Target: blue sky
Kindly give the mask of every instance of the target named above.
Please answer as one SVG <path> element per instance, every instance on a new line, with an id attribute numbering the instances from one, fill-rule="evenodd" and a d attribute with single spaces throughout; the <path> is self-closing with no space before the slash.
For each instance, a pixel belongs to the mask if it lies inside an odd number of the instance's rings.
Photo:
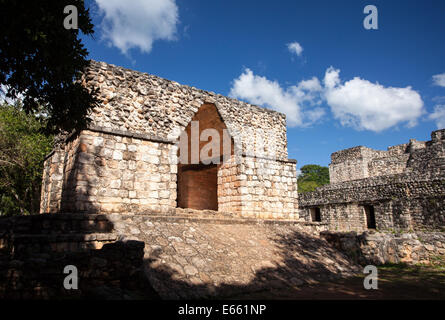
<path id="1" fill-rule="evenodd" d="M 331 152 L 359 145 L 385 150 L 388 146 L 407 142 L 410 138 L 429 141 L 431 131 L 445 126 L 445 18 L 445 1 L 437 0 L 411 1 L 407 0 L 363 1 L 358 0 L 328 1 L 310 0 L 277 1 L 131 0 L 91 0 L 86 2 L 91 9 L 95 31 L 95 38 L 83 37 L 91 58 L 163 77 L 184 84 L 226 95 L 286 113 L 289 157 L 298 160 L 298 167 L 311 163 L 329 165 Z M 363 25 L 365 5 L 375 5 L 378 11 L 378 30 L 366 30 Z"/>

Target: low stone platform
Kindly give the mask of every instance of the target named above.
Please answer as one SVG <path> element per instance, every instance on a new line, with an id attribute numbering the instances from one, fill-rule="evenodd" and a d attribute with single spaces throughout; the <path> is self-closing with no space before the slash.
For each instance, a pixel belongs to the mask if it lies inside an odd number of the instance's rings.
<path id="1" fill-rule="evenodd" d="M 216 214 L 210 215 L 203 212 L 199 215 L 182 212 L 174 215 L 112 215 L 58 214 L 0 219 L 0 232 L 3 243 L 2 250 L 10 261 L 2 265 L 3 274 L 6 278 L 5 283 L 21 283 L 43 286 L 36 270 L 31 273 L 36 279 L 21 281 L 27 272 L 28 260 L 44 256 L 46 269 L 61 273 L 60 268 L 50 267 L 60 260 L 60 254 L 65 253 L 63 263 L 80 264 L 80 282 L 87 288 L 93 287 L 99 278 L 101 284 L 113 283 L 121 285 L 119 269 L 124 260 L 132 266 L 132 278 L 143 275 L 146 288 L 150 287 L 163 299 L 229 297 L 239 293 L 274 288 L 297 287 L 305 283 L 351 276 L 361 269 L 346 256 L 318 237 L 320 231 L 325 230 L 325 224 L 304 222 L 293 220 L 269 220 L 237 218 Z M 123 256 L 119 249 L 113 256 L 110 252 L 114 243 L 138 243 L 142 245 L 142 254 L 138 251 L 132 256 Z M 93 258 L 107 247 L 106 261 L 97 269 L 106 276 L 84 277 L 97 262 L 90 263 Z M 7 275 L 16 270 L 20 266 L 20 276 L 12 282 Z M 113 272 L 107 273 L 107 266 L 112 267 Z M 59 289 L 58 294 L 63 291 L 61 281 Z M 139 265 L 139 276 L 134 270 Z M 53 280 L 51 286 L 56 285 Z"/>
<path id="2" fill-rule="evenodd" d="M 215 214 L 211 216 L 197 216 L 183 214 L 172 216 L 110 215 L 109 219 L 113 223 L 115 232 L 124 235 L 123 239 L 145 242 L 144 271 L 155 291 L 163 298 L 169 299 L 215 297 L 225 297 L 240 293 L 273 288 L 298 287 L 305 283 L 350 276 L 359 270 L 358 266 L 352 263 L 343 254 L 336 250 L 318 236 L 320 231 L 325 230 L 325 224 L 303 222 L 295 220 L 269 220 L 226 217 Z"/>

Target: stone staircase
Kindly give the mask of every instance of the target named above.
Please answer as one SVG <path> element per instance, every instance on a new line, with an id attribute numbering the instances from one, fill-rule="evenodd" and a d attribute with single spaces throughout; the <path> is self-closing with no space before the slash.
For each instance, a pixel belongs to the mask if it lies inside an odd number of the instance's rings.
<path id="1" fill-rule="evenodd" d="M 43 215 L 13 217 L 0 219 L 0 249 L 7 252 L 12 255 L 47 253 L 50 252 L 76 252 L 91 249 L 100 249 L 104 244 L 113 242 L 118 240 L 118 235 L 113 232 L 113 225 L 104 215 L 74 214 L 41 214 Z"/>
<path id="2" fill-rule="evenodd" d="M 101 298 L 123 299 L 134 291 L 147 292 L 149 296 L 156 296 L 143 278 L 142 267 L 144 252 L 144 243 L 137 241 L 119 241 L 119 236 L 113 230 L 113 225 L 104 215 L 72 214 L 44 214 L 34 216 L 0 217 L 0 298 L 15 299 L 76 299 L 88 297 Z M 63 270 L 69 265 L 73 265 L 78 269 L 79 285 L 78 290 L 66 290 L 63 285 L 66 275 Z"/>
<path id="3" fill-rule="evenodd" d="M 48 297 L 73 295 L 62 287 L 64 265 L 77 265 L 84 287 L 82 292 L 90 292 L 91 288 L 109 286 L 114 289 L 103 292 L 117 292 L 136 289 L 151 297 L 158 296 L 169 299 L 228 297 L 238 293 L 283 288 L 296 288 L 307 283 L 349 276 L 358 271 L 357 266 L 349 261 L 346 256 L 319 237 L 319 233 L 327 227 L 323 224 L 295 220 L 243 218 L 220 213 L 178 209 L 170 215 L 153 212 L 142 214 L 46 214 L 31 216 L 0 218 L 0 297 L 28 297 Z M 84 298 L 84 293 L 76 293 Z"/>

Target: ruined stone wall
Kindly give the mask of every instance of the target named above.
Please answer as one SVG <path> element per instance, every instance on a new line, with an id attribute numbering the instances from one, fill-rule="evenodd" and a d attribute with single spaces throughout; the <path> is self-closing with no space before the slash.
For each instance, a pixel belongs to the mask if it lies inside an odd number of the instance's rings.
<path id="1" fill-rule="evenodd" d="M 70 138 L 61 154 L 66 155 L 61 160 L 56 153 L 45 162 L 45 172 L 51 169 L 51 165 L 64 168 L 57 178 L 64 183 L 52 184 L 43 183 L 45 191 L 42 195 L 42 203 L 48 202 L 48 194 L 61 194 L 50 199 L 52 210 L 45 207 L 42 212 L 58 212 L 57 207 L 63 212 L 76 212 L 103 213 L 118 212 L 123 214 L 148 212 L 171 213 L 177 206 L 177 146 L 170 143 L 150 141 L 125 135 L 121 132 L 102 132 L 90 130 L 85 130 Z M 280 161 L 233 155 L 228 162 L 218 166 L 218 210 L 250 217 L 298 218 L 298 199 L 296 179 L 296 163 L 291 161 Z"/>
<path id="2" fill-rule="evenodd" d="M 437 228 L 445 226 L 445 184 L 444 179 L 429 180 L 419 178 L 409 177 L 398 175 L 370 178 L 321 187 L 314 192 L 299 195 L 300 215 L 305 221 L 310 221 L 310 208 L 317 207 L 321 208 L 322 221 L 329 222 L 329 229 L 342 231 L 351 230 L 361 231 L 367 228 L 363 209 L 363 205 L 372 205 L 375 210 L 377 229 L 410 229 Z"/>
<path id="3" fill-rule="evenodd" d="M 42 177 L 41 202 L 40 203 L 40 212 L 50 213 L 59 212 L 60 208 L 62 194 L 63 184 L 63 166 L 65 162 L 65 154 L 64 150 L 56 149 L 45 159 L 43 167 L 44 169 Z"/>
<path id="4" fill-rule="evenodd" d="M 405 145 L 400 145 L 384 151 L 375 150 L 361 146 L 339 151 L 332 154 L 331 159 L 331 163 L 329 166 L 331 184 L 371 177 L 401 173 L 405 172 L 410 154 L 405 152 Z"/>
<path id="5" fill-rule="evenodd" d="M 149 141 L 143 139 L 107 133 L 84 130 L 65 145 L 67 157 L 63 163 L 63 184 L 45 186 L 45 188 L 52 188 L 53 192 L 61 194 L 61 212 L 106 212 L 143 212 L 147 210 L 156 210 L 160 212 L 167 212 L 176 207 L 176 181 L 177 166 L 170 160 L 172 148 L 177 148 L 171 144 Z M 61 161 L 59 159 L 48 158 L 46 166 L 53 161 Z M 47 209 L 42 212 L 52 212 Z"/>
<path id="6" fill-rule="evenodd" d="M 330 173 L 330 183 L 332 184 L 366 178 L 403 173 L 424 175 L 427 174 L 438 175 L 443 174 L 444 155 L 443 140 L 444 130 L 439 130 L 432 132 L 430 141 L 418 141 L 411 138 L 410 143 L 389 147 L 387 151 L 380 151 L 360 146 L 336 152 L 331 155 L 331 163 L 329 167 Z"/>
<path id="7" fill-rule="evenodd" d="M 307 221 L 313 221 L 309 210 L 316 207 L 320 209 L 321 221 L 328 224 L 329 230 L 338 231 L 362 231 L 366 229 L 366 224 L 364 212 L 362 207 L 356 203 L 340 203 L 338 204 L 331 204 L 319 205 L 312 207 L 304 207 L 299 210 L 299 215 L 302 220 Z"/>
<path id="8" fill-rule="evenodd" d="M 358 179 L 366 178 L 370 176 L 368 165 L 373 158 L 384 156 L 384 151 L 379 151 L 361 146 L 335 152 L 331 156 L 331 164 L 329 165 L 330 183 L 336 183 Z"/>
<path id="9" fill-rule="evenodd" d="M 147 286 L 142 285 L 141 281 L 144 246 L 144 242 L 128 241 L 124 242 L 118 241 L 118 236 L 113 230 L 113 226 L 104 215 L 59 214 L 55 215 L 0 217 L 0 299 L 55 299 L 102 298 L 123 299 L 122 290 L 147 290 Z M 67 274 L 63 272 L 66 266 L 76 266 L 79 278 L 77 290 L 66 290 L 63 285 Z"/>
<path id="10" fill-rule="evenodd" d="M 371 233 L 367 232 L 360 234 L 354 232 L 342 233 L 328 231 L 324 231 L 320 235 L 336 248 L 344 252 L 355 261 L 363 265 L 371 264 L 378 265 L 388 263 L 427 264 L 433 265 L 436 263 L 442 263 L 445 258 L 445 234 L 442 232 L 416 232 L 398 233 L 400 234 L 376 232 Z"/>
<path id="11" fill-rule="evenodd" d="M 408 160 L 410 156 L 409 154 L 402 154 L 395 156 L 389 156 L 381 158 L 376 158 L 369 161 L 367 165 L 368 171 L 368 176 L 372 177 L 402 173 L 406 170 Z"/>
<path id="12" fill-rule="evenodd" d="M 242 201 L 241 200 L 239 189 L 241 187 L 241 183 L 238 177 L 239 175 L 239 168 L 236 157 L 232 156 L 229 160 L 220 165 L 217 175 L 217 179 L 218 187 L 217 191 L 218 205 L 218 210 L 224 212 L 228 212 L 239 213 L 241 210 Z"/>
<path id="13" fill-rule="evenodd" d="M 235 212 L 244 217 L 273 218 L 285 218 L 298 219 L 298 197 L 296 179 L 296 163 L 292 162 L 278 162 L 274 160 L 249 157 L 237 157 L 233 156 L 230 162 L 223 164 L 219 172 L 218 183 L 218 187 L 219 208 L 223 211 Z"/>
<path id="14" fill-rule="evenodd" d="M 242 214 L 248 216 L 252 216 L 271 218 L 298 218 L 297 210 L 298 206 L 298 200 L 296 172 L 296 163 L 292 162 L 277 162 L 272 160 L 257 158 L 243 157 L 239 172 L 240 189 L 239 187 L 242 204 Z"/>
<path id="15" fill-rule="evenodd" d="M 350 230 L 361 231 L 367 229 L 366 217 L 364 209 L 366 205 L 374 207 L 377 229 L 413 229 L 417 230 L 425 228 L 433 229 L 445 226 L 445 145 L 445 130 L 438 130 L 431 133 L 432 141 L 422 142 L 413 140 L 409 143 L 388 148 L 388 151 L 377 151 L 362 147 L 358 147 L 337 152 L 332 155 L 332 163 L 330 168 L 331 178 L 331 184 L 323 186 L 310 193 L 300 194 L 299 199 L 300 208 L 299 212 L 300 216 L 307 221 L 311 220 L 310 209 L 318 207 L 321 211 L 322 220 L 328 222 L 331 230 L 345 231 Z M 366 159 L 367 178 L 356 179 L 361 174 L 366 175 L 363 170 Z M 350 170 L 354 179 L 350 180 L 347 176 Z"/>
<path id="16" fill-rule="evenodd" d="M 425 147 L 418 147 L 414 146 L 407 164 L 408 172 L 412 175 L 427 175 L 431 177 L 445 177 L 445 129 L 441 130 L 433 131 L 431 134 L 431 140 L 426 142 L 425 143 Z"/>
<path id="17" fill-rule="evenodd" d="M 90 89 L 98 89 L 101 103 L 88 114 L 91 121 L 87 129 L 71 136 L 58 150 L 64 154 L 63 158 L 52 155 L 45 164 L 45 176 L 42 197 L 42 212 L 138 212 L 157 210 L 161 213 L 169 213 L 177 207 L 178 163 L 177 154 L 181 133 L 188 133 L 188 148 L 191 154 L 191 120 L 197 120 L 200 127 L 198 133 L 206 129 L 215 129 L 220 135 L 222 144 L 230 140 L 230 146 L 225 155 L 235 157 L 237 163 L 232 163 L 232 159 L 218 166 L 218 210 L 227 210 L 243 216 L 297 218 L 297 202 L 295 161 L 288 160 L 285 118 L 283 114 L 163 79 L 150 75 L 98 62 L 92 61 L 82 78 L 82 84 Z M 187 191 L 187 184 L 194 188 L 199 182 L 189 184 L 185 175 L 186 185 L 179 185 L 180 195 L 193 196 L 192 202 L 200 206 L 210 205 L 199 199 L 198 191 Z M 62 177 L 49 175 L 57 164 L 63 178 L 63 183 L 52 184 L 53 179 Z M 200 152 L 207 142 L 197 137 Z M 48 197 L 48 193 L 60 194 L 58 197 Z M 203 158 L 216 156 L 208 153 Z M 227 127 L 228 133 L 221 134 Z M 212 209 L 217 207 L 213 200 Z"/>
<path id="18" fill-rule="evenodd" d="M 139 134 L 145 134 L 168 140 L 176 140 L 203 104 L 214 104 L 228 129 L 231 136 L 239 139 L 243 153 L 249 153 L 252 137 L 256 136 L 266 145 L 266 156 L 283 160 L 287 160 L 287 144 L 285 115 L 280 113 L 216 94 L 144 73 L 131 70 L 101 62 L 91 61 L 90 65 L 83 77 L 82 84 L 88 88 L 99 88 L 101 104 L 91 112 L 90 117 L 94 126 L 118 130 L 124 130 Z"/>

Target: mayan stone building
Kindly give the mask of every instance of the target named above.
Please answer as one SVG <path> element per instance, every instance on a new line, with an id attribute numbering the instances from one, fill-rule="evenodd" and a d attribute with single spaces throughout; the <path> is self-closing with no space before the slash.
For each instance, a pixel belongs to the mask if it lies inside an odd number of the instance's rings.
<path id="1" fill-rule="evenodd" d="M 288 159 L 285 115 L 157 77 L 92 60 L 82 79 L 84 87 L 99 90 L 101 104 L 89 113 L 91 121 L 87 128 L 62 137 L 45 160 L 41 201 L 41 213 L 59 213 L 0 218 L 0 298 L 34 298 L 87 297 L 112 293 L 125 296 L 133 290 L 167 299 L 232 298 L 242 293 L 295 290 L 303 285 L 361 274 L 365 265 L 388 263 L 432 263 L 445 255 L 445 130 L 434 131 L 427 142 L 414 141 L 379 152 L 362 146 L 333 153 L 330 168 L 331 183 L 310 193 L 297 194 L 296 161 Z M 79 290 L 67 290 L 62 285 L 65 275 L 62 271 L 68 265 L 79 267 Z"/>
<path id="2" fill-rule="evenodd" d="M 329 167 L 330 179 L 330 184 L 319 188 L 314 192 L 300 195 L 300 217 L 308 221 L 323 221 L 328 223 L 329 229 L 341 231 L 350 230 L 362 231 L 368 229 L 393 229 L 408 230 L 435 229 L 445 227 L 445 129 L 432 132 L 430 141 L 418 141 L 411 139 L 409 143 L 390 147 L 385 151 L 380 151 L 360 146 L 336 152 L 331 155 L 331 163 Z"/>
<path id="3" fill-rule="evenodd" d="M 408 143 L 390 147 L 385 152 L 360 146 L 332 153 L 330 167 L 330 184 L 319 188 L 314 192 L 298 196 L 296 178 L 296 161 L 288 159 L 285 116 L 280 113 L 150 75 L 99 62 L 92 61 L 82 78 L 83 85 L 90 89 L 98 89 L 101 102 L 89 115 L 91 121 L 87 129 L 69 135 L 47 158 L 44 165 L 41 212 L 89 213 L 176 214 L 179 208 L 217 211 L 243 217 L 292 219 L 326 224 L 330 230 L 339 231 L 378 229 L 405 229 L 435 228 L 444 226 L 445 190 L 444 178 L 445 174 L 445 130 L 433 131 L 430 142 L 412 140 Z"/>
<path id="4" fill-rule="evenodd" d="M 41 213 L 66 212 L 113 213 L 174 213 L 176 208 L 205 209 L 227 212 L 246 217 L 271 218 L 297 218 L 298 200 L 296 177 L 296 161 L 288 159 L 285 116 L 280 113 L 150 75 L 99 62 L 92 61 L 82 78 L 83 86 L 99 89 L 101 104 L 89 114 L 91 121 L 88 128 L 70 135 L 47 158 L 44 166 L 41 209 Z"/>

